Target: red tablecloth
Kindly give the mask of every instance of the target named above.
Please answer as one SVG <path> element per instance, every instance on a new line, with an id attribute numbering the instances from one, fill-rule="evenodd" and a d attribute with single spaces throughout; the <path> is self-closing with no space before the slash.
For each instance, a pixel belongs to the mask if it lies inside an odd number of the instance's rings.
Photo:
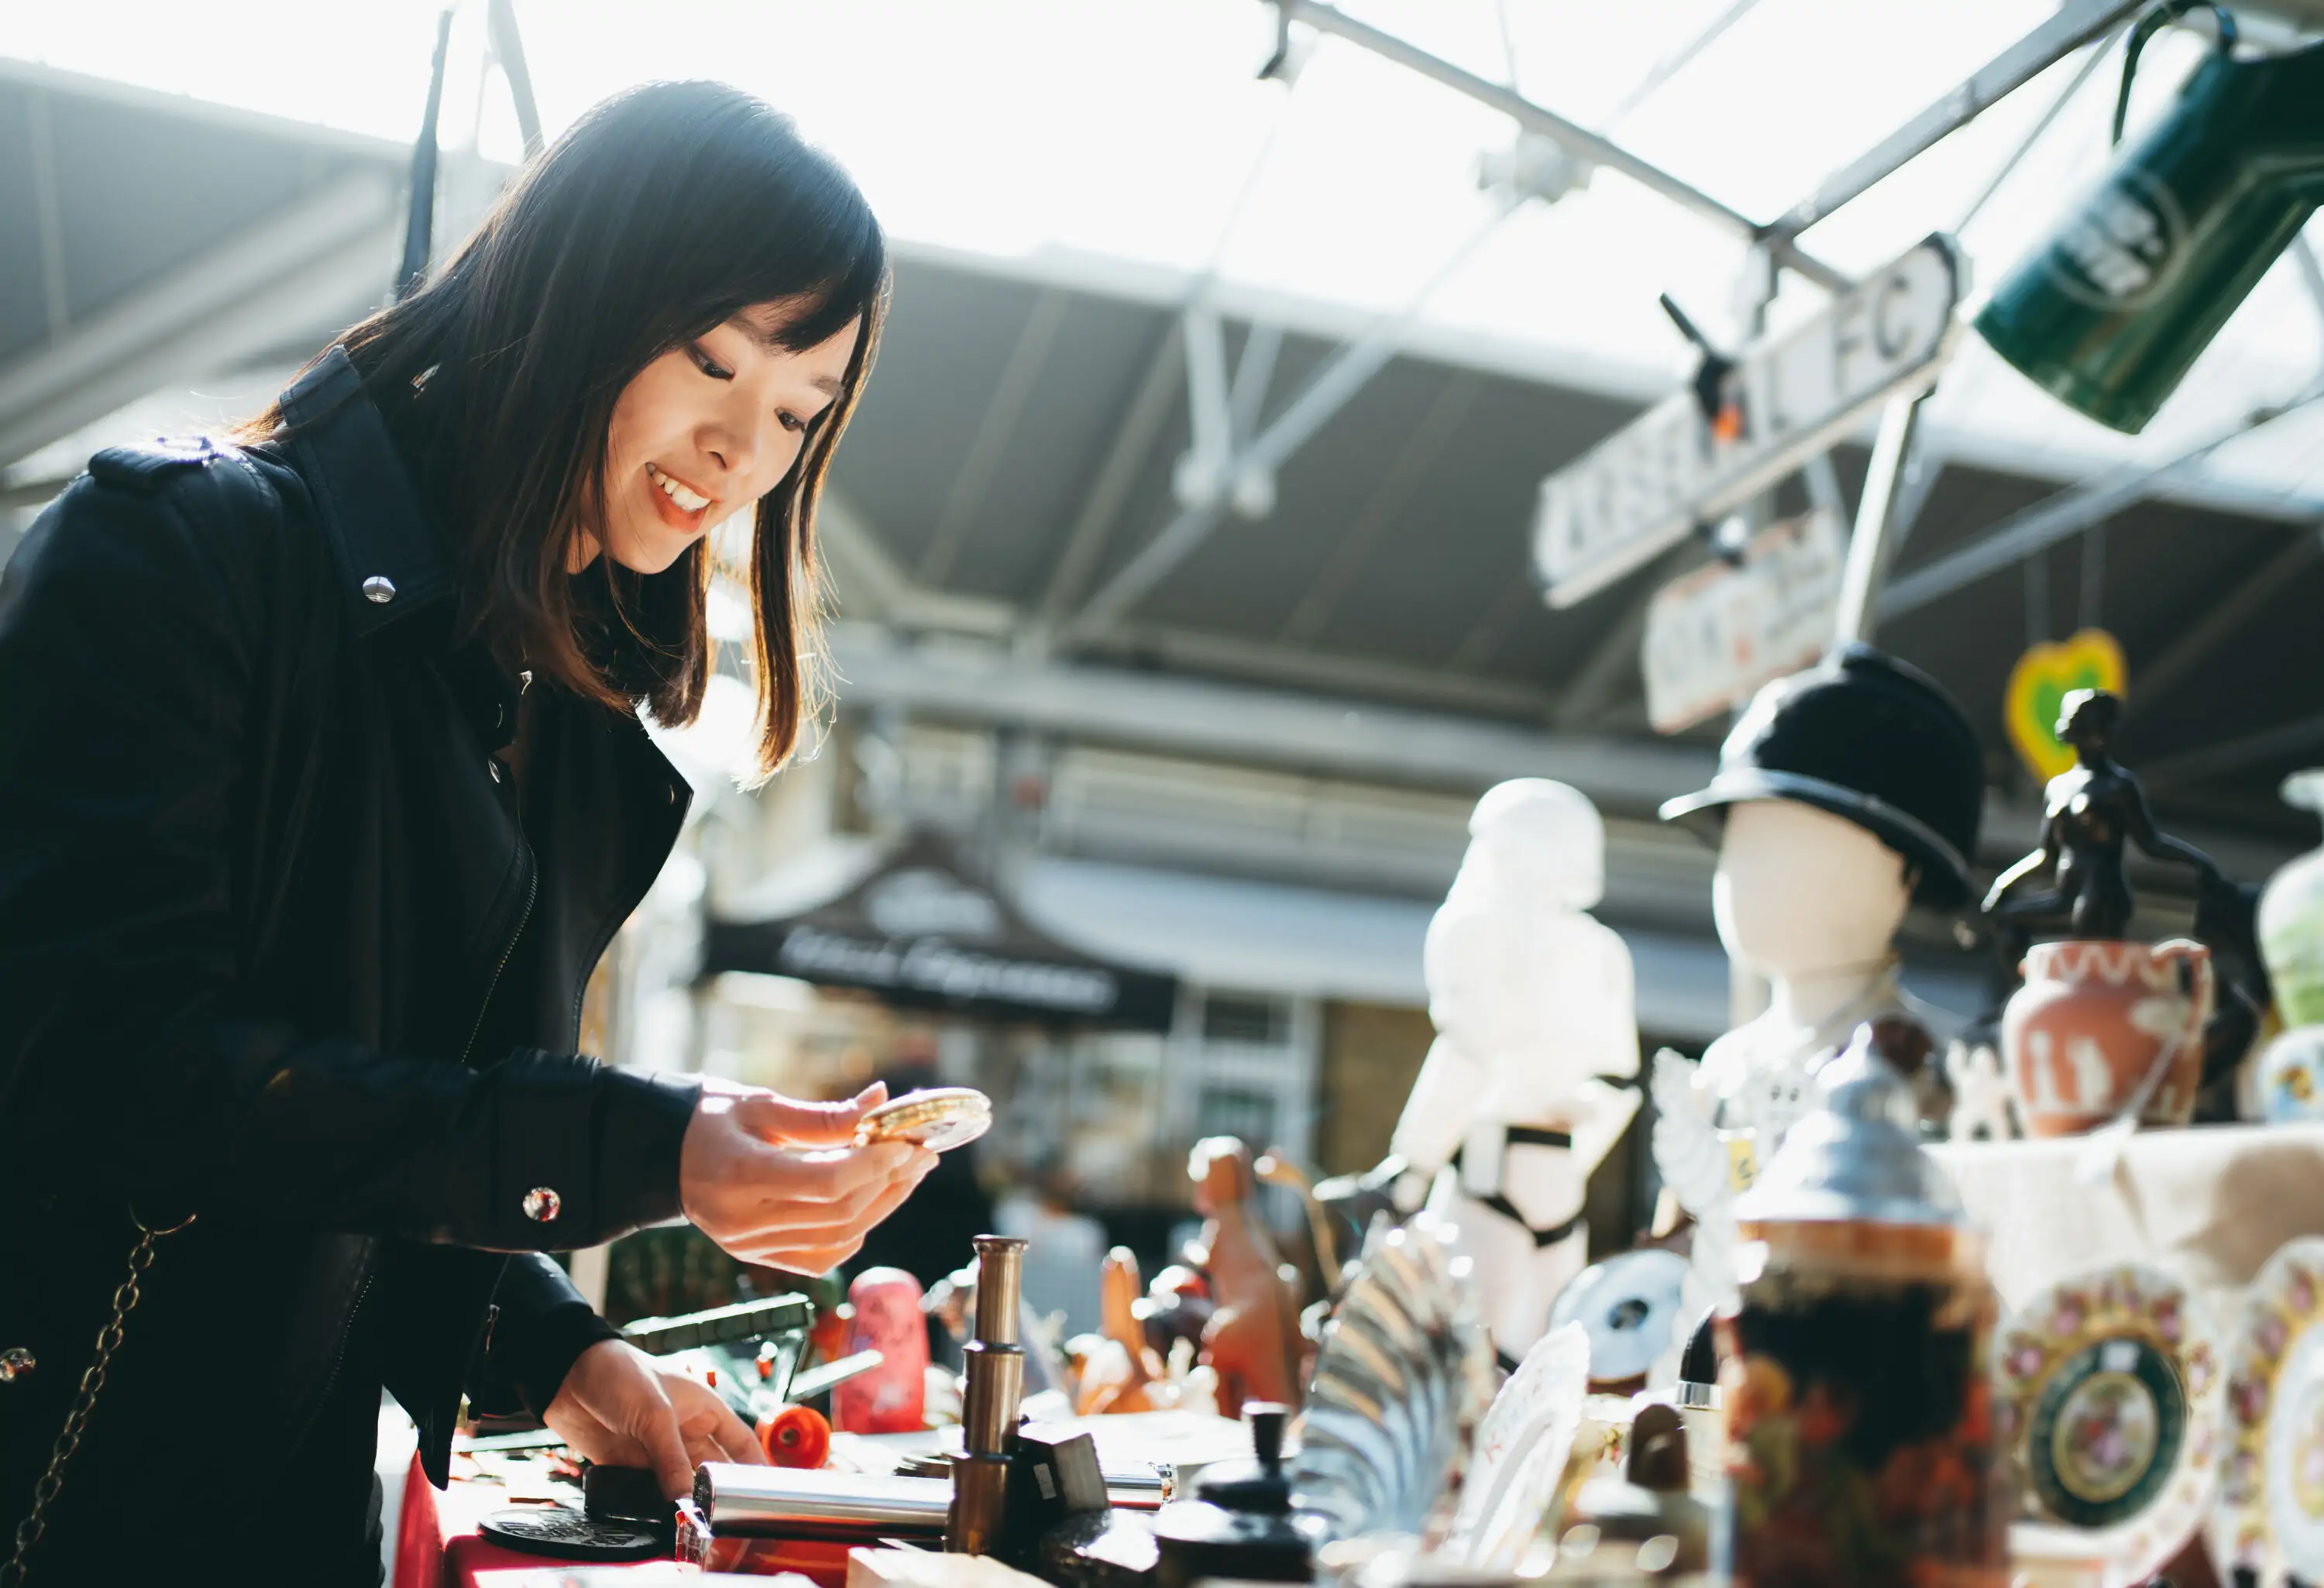
<path id="1" fill-rule="evenodd" d="M 571 1564 L 498 1546 L 481 1537 L 477 1524 L 484 1516 L 510 1503 L 502 1484 L 466 1481 L 456 1474 L 447 1489 L 438 1491 L 429 1482 L 415 1456 L 407 1473 L 399 1522 L 393 1588 L 501 1588 L 503 1573 L 543 1571 Z M 791 1542 L 776 1551 L 763 1549 L 752 1552 L 766 1557 L 753 1571 L 795 1571 L 810 1577 L 823 1588 L 843 1588 L 847 1571 L 845 1545 Z M 622 1565 L 596 1565 L 593 1571 L 609 1573 L 625 1570 Z M 641 1572 L 654 1564 L 636 1563 Z"/>

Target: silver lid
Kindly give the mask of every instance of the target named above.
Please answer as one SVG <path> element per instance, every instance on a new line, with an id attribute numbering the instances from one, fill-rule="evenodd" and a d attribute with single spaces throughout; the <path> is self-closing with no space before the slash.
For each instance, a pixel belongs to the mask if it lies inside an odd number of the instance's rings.
<path id="1" fill-rule="evenodd" d="M 1738 1223 L 1771 1223 L 1849 1221 L 1932 1226 L 1956 1226 L 1968 1222 L 1957 1193 L 1944 1171 L 1919 1143 L 1916 1099 L 1909 1084 L 1879 1051 L 1872 1025 L 1859 1025 L 1848 1049 L 1817 1072 L 1810 1110 L 1794 1123 L 1750 1189 L 1738 1197 L 1732 1211 Z"/>

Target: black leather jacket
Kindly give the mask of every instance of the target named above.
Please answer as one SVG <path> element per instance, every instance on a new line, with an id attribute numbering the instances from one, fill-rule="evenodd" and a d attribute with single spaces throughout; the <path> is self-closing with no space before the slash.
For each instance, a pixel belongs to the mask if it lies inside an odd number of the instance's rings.
<path id="1" fill-rule="evenodd" d="M 439 1483 L 461 1394 L 545 1407 L 579 1350 L 610 1334 L 547 1258 L 672 1215 L 694 1087 L 613 1070 L 574 1053 L 586 976 L 668 856 L 690 792 L 637 722 L 549 687 L 530 686 L 522 798 L 503 762 L 524 687 L 453 634 L 451 562 L 442 532 L 353 366 L 337 351 L 286 394 L 287 430 L 248 450 L 204 443 L 104 453 L 34 524 L 0 579 L 0 1347 L 29 1350 L 38 1365 L 0 1389 L 0 1557 L 30 1499 L 126 1269 L 133 1223 L 194 1223 L 162 1239 L 30 1572 L 35 1584 L 236 1553 L 263 1575 L 284 1549 L 343 1556 L 362 1519 L 381 1383 L 420 1422 L 423 1462 Z M 310 1555 L 294 1575 L 337 1581 Z"/>

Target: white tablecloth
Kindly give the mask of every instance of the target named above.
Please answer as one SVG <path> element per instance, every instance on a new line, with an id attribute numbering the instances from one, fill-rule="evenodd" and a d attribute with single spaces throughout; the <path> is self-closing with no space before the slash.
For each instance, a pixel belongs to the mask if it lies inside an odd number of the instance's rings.
<path id="1" fill-rule="evenodd" d="M 2184 1280 L 2210 1304 L 2215 1325 L 2225 1330 L 2259 1268 L 2283 1242 L 2300 1234 L 2324 1233 L 2324 1125 L 2204 1127 L 2143 1131 L 2126 1140 L 2110 1164 L 2088 1138 L 1951 1144 L 1931 1149 L 1949 1171 L 1971 1214 L 1992 1235 L 1991 1275 L 2006 1306 L 2020 1306 L 2034 1292 L 2068 1273 L 2114 1260 L 2152 1261 Z"/>

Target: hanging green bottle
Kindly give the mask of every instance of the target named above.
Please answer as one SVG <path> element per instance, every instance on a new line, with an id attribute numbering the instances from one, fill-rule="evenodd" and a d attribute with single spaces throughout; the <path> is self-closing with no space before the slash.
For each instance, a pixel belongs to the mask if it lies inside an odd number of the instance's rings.
<path id="1" fill-rule="evenodd" d="M 1999 282 L 1975 327 L 1995 351 L 2043 388 L 2098 422 L 2134 435 L 2143 429 L 2324 197 L 2324 42 L 2269 57 L 2239 55 L 2232 18 L 2217 7 L 2218 44 L 2188 79 L 2173 106 L 2138 142 L 2121 149 L 2108 171 L 2044 242 Z M 2157 26 L 2192 7 L 2172 2 L 2143 16 L 2127 41 L 2116 139 L 2140 46 Z"/>

